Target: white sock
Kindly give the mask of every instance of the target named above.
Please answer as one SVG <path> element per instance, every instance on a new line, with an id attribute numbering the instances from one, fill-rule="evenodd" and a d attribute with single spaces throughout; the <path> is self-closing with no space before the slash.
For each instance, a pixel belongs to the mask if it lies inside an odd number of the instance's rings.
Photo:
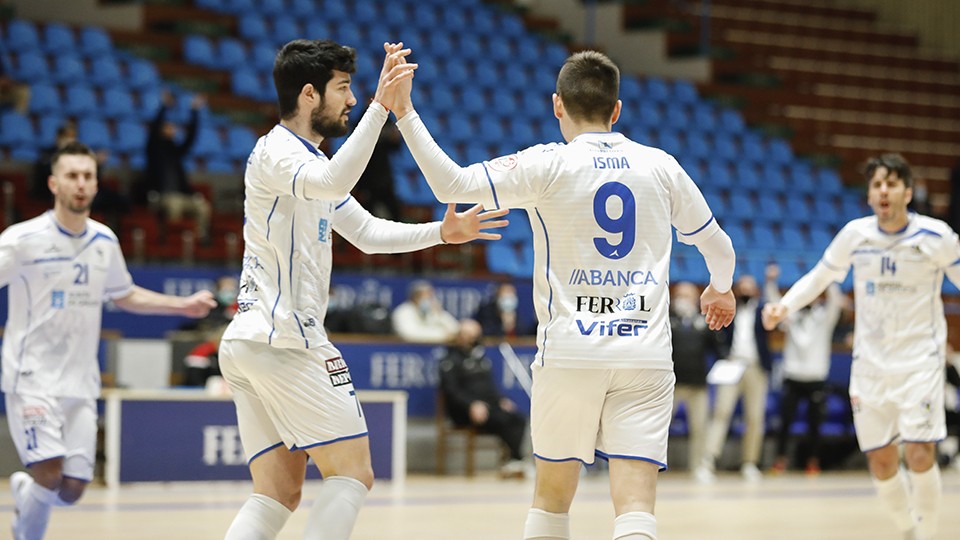
<path id="1" fill-rule="evenodd" d="M 629 512 L 616 517 L 614 524 L 614 529 L 613 540 L 657 540 L 656 533 L 656 519 L 653 514 L 645 512 Z"/>
<path id="2" fill-rule="evenodd" d="M 351 477 L 339 476 L 334 476 L 324 480 L 322 489 L 311 510 L 303 539 L 308 540 L 348 540 L 358 516 L 361 507 L 368 493 L 366 486 L 361 482 Z"/>
<path id="3" fill-rule="evenodd" d="M 939 466 L 935 463 L 932 468 L 927 471 L 920 473 L 911 471 L 909 474 L 912 487 L 912 500 L 919 519 L 918 530 L 924 538 L 933 538 L 938 528 L 942 495 L 942 481 Z"/>
<path id="4" fill-rule="evenodd" d="M 49 522 L 52 507 L 59 498 L 58 493 L 31 481 L 29 485 L 24 488 L 16 527 L 19 538 L 31 540 L 43 538 Z"/>
<path id="5" fill-rule="evenodd" d="M 569 518 L 569 514 L 563 513 L 552 513 L 536 508 L 531 508 L 528 513 L 524 529 L 524 540 L 569 540 L 570 536 Z"/>
<path id="6" fill-rule="evenodd" d="M 911 513 L 906 475 L 899 469 L 896 475 L 886 480 L 880 480 L 874 477 L 873 481 L 880 498 L 890 513 L 899 530 L 903 532 L 909 531 L 916 525 L 916 521 Z"/>
<path id="7" fill-rule="evenodd" d="M 279 502 L 265 495 L 254 493 L 246 501 L 234 519 L 225 536 L 225 540 L 271 540 L 275 539 L 291 515 L 291 511 Z"/>

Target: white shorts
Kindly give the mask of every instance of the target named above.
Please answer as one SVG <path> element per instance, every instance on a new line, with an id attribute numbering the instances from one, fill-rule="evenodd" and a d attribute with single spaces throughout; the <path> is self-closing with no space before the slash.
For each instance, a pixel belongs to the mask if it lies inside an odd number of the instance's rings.
<path id="1" fill-rule="evenodd" d="M 545 461 L 565 461 L 576 460 L 592 465 L 595 455 L 605 459 L 614 458 L 644 460 L 659 465 L 662 471 L 667 468 L 667 447 L 669 426 L 672 417 L 675 376 L 671 370 L 635 369 L 581 369 L 546 367 L 535 364 L 533 368 L 533 385 L 531 403 L 531 431 L 534 456 Z"/>
<path id="2" fill-rule="evenodd" d="M 12 438 L 22 463 L 27 467 L 36 463 L 56 458 L 63 458 L 62 475 L 87 482 L 92 480 L 94 472 L 97 433 L 98 429 L 96 400 L 84 398 L 68 398 L 11 394 L 6 394 L 5 398 L 8 421 Z"/>
<path id="3" fill-rule="evenodd" d="M 238 426 L 242 443 L 248 462 L 282 444 L 291 449 L 303 449 L 367 435 L 367 426 L 345 362 L 340 358 L 325 358 L 316 350 L 278 348 L 262 343 L 245 340 L 223 340 L 219 350 L 219 361 L 222 374 L 229 384 L 237 410 Z"/>
<path id="4" fill-rule="evenodd" d="M 936 442 L 946 438 L 946 428 L 944 402 L 944 372 L 942 368 L 930 370 L 884 375 L 874 375 L 852 374 L 849 390 L 855 426 L 860 449 L 864 452 L 878 449 L 899 441 L 908 442 Z"/>

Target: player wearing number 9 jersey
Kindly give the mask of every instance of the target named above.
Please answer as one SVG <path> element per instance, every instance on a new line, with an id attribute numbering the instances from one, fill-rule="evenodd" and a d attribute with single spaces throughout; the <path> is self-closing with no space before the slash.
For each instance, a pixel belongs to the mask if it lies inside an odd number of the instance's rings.
<path id="1" fill-rule="evenodd" d="M 575 491 L 581 462 L 592 463 L 596 454 L 611 461 L 611 490 L 616 511 L 615 538 L 655 538 L 654 502 L 657 471 L 666 467 L 667 430 L 671 415 L 674 382 L 669 317 L 669 265 L 674 227 L 681 242 L 698 246 L 712 275 L 702 301 L 713 329 L 727 325 L 735 312 L 731 284 L 735 258 L 730 240 L 720 228 L 696 185 L 670 154 L 634 142 L 610 129 L 619 116 L 619 69 L 604 55 L 591 51 L 572 55 L 561 69 L 552 102 L 567 144 L 539 145 L 511 155 L 461 168 L 436 145 L 409 101 L 396 108 L 398 126 L 438 200 L 445 202 L 480 202 L 487 208 L 523 208 L 528 212 L 534 233 L 534 300 L 538 318 L 538 351 L 534 364 L 531 424 L 537 475 L 536 496 L 525 525 L 525 538 L 569 538 L 568 511 Z"/>
<path id="2" fill-rule="evenodd" d="M 48 184 L 55 197 L 54 210 L 6 229 L 0 237 L 0 287 L 9 286 L 9 313 L 2 348 L 2 384 L 11 436 L 20 458 L 31 474 L 16 472 L 10 477 L 16 515 L 12 526 L 15 540 L 43 538 L 52 507 L 77 503 L 94 472 L 97 425 L 96 399 L 100 392 L 100 376 L 97 359 L 103 301 L 111 300 L 124 311 L 204 317 L 216 304 L 208 290 L 183 298 L 156 293 L 133 285 L 116 237 L 109 228 L 89 218 L 90 206 L 97 191 L 96 161 L 92 150 L 77 141 L 61 147 L 51 158 L 52 169 Z"/>

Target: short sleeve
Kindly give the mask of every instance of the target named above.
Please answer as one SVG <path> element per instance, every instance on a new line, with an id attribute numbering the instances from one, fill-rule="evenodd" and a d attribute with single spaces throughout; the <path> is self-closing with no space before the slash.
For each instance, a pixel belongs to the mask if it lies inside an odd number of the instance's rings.
<path id="1" fill-rule="evenodd" d="M 512 208 L 519 208 L 536 205 L 549 178 L 550 164 L 556 156 L 557 144 L 550 145 L 538 145 L 513 154 L 496 158 L 471 167 L 481 166 L 489 184 L 493 207 L 487 209 Z"/>
<path id="2" fill-rule="evenodd" d="M 677 230 L 677 238 L 681 242 L 689 245 L 693 245 L 704 239 L 711 237 L 719 228 L 717 221 L 699 189 L 692 179 L 672 156 L 667 155 L 664 160 L 663 171 L 667 176 L 671 190 L 671 223 Z"/>
<path id="3" fill-rule="evenodd" d="M 16 239 L 9 229 L 0 235 L 0 288 L 9 284 L 18 271 L 19 265 Z"/>
<path id="4" fill-rule="evenodd" d="M 934 250 L 933 256 L 936 263 L 940 268 L 946 268 L 960 264 L 960 239 L 956 233 L 947 228 L 947 232 L 941 236 L 938 249 Z"/>
<path id="5" fill-rule="evenodd" d="M 125 297 L 131 292 L 133 285 L 133 281 L 127 267 L 120 247 L 118 243 L 111 244 L 111 260 L 108 269 L 104 289 L 104 296 L 106 300 L 112 300 Z"/>

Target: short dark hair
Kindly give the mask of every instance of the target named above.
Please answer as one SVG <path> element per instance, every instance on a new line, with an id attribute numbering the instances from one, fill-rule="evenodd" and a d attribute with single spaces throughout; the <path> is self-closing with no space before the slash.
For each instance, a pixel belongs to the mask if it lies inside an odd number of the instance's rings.
<path id="1" fill-rule="evenodd" d="M 913 187 L 913 181 L 910 166 L 903 156 L 897 153 L 887 153 L 876 157 L 870 158 L 866 163 L 863 170 L 865 179 L 869 184 L 878 167 L 884 167 L 890 172 L 895 173 L 903 182 L 906 188 Z"/>
<path id="2" fill-rule="evenodd" d="M 297 113 L 297 99 L 304 85 L 311 83 L 323 98 L 326 85 L 331 79 L 335 70 L 351 73 L 356 72 L 356 49 L 340 45 L 330 40 L 315 40 L 297 39 L 286 44 L 276 56 L 273 72 L 274 83 L 277 91 L 281 119 L 288 119 Z"/>
<path id="3" fill-rule="evenodd" d="M 558 75 L 556 92 L 563 101 L 564 108 L 569 114 L 578 119 L 599 122 L 608 122 L 618 101 L 620 73 L 618 67 L 605 55 L 596 51 L 583 51 L 571 55 L 565 62 Z"/>
<path id="4" fill-rule="evenodd" d="M 52 156 L 50 162 L 52 171 L 60 158 L 65 155 L 85 155 L 90 157 L 96 161 L 96 155 L 94 151 L 84 143 L 77 141 L 72 141 L 63 145 L 56 150 Z"/>

